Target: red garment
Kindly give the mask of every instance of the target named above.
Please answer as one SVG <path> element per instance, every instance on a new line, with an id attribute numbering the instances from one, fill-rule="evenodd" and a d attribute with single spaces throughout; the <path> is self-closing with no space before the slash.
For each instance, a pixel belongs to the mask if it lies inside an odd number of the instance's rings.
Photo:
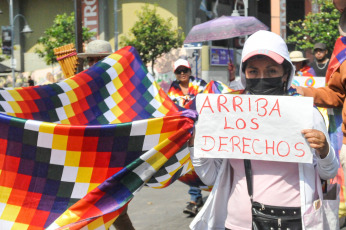
<path id="1" fill-rule="evenodd" d="M 298 71 L 297 70 L 297 75 L 300 76 L 312 77 L 316 76 L 316 74 L 313 68 L 307 65 L 306 66 L 302 68 Z"/>

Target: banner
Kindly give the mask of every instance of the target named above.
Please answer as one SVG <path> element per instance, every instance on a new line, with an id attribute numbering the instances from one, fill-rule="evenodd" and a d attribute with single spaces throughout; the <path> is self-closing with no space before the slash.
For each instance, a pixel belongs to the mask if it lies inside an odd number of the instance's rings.
<path id="1" fill-rule="evenodd" d="M 313 88 L 324 87 L 325 85 L 325 77 L 308 77 L 298 76 L 294 76 L 292 83 L 292 85 L 298 86 L 309 87 L 315 87 Z"/>

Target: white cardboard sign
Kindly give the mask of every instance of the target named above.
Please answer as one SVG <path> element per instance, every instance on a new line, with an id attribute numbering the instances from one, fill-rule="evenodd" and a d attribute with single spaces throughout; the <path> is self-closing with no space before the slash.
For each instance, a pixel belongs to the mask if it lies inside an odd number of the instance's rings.
<path id="1" fill-rule="evenodd" d="M 196 106 L 199 117 L 196 126 L 196 131 L 194 144 L 196 157 L 209 158 L 231 158 L 289 162 L 312 163 L 312 153 L 309 144 L 301 133 L 302 129 L 311 129 L 313 124 L 313 98 L 309 97 L 277 96 L 245 95 L 225 94 L 198 94 L 196 98 Z"/>

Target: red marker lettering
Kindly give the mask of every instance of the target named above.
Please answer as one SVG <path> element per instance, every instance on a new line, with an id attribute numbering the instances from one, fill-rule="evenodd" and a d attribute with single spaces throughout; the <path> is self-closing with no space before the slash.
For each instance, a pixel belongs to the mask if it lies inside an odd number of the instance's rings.
<path id="1" fill-rule="evenodd" d="M 255 154 L 259 154 L 257 155 L 263 154 L 263 152 L 260 153 L 255 151 L 254 145 L 255 141 L 259 141 L 259 139 L 254 139 L 252 143 L 252 149 Z"/>
<path id="2" fill-rule="evenodd" d="M 228 137 L 219 137 L 219 139 L 220 145 L 218 151 L 224 151 L 228 152 L 228 150 L 222 149 L 221 150 L 221 146 L 226 145 L 227 147 L 227 144 L 223 143 L 222 144 L 222 139 L 228 139 Z"/>
<path id="3" fill-rule="evenodd" d="M 279 156 L 284 157 L 288 156 L 290 152 L 290 148 L 288 143 L 284 141 L 280 141 L 277 146 L 277 152 Z M 281 154 L 279 151 L 279 146 L 283 143 L 287 145 L 287 150 L 288 150 L 286 154 Z"/>
<path id="4" fill-rule="evenodd" d="M 250 145 L 245 143 L 245 141 L 251 141 L 251 139 L 247 138 L 242 137 L 244 138 L 242 138 L 243 142 L 243 149 L 242 153 L 243 153 L 252 154 L 244 149 L 246 148 L 244 147 L 249 147 Z"/>
<path id="5" fill-rule="evenodd" d="M 266 154 L 268 154 L 268 150 L 271 149 L 272 149 L 272 152 L 274 156 L 275 151 L 274 153 L 274 148 L 275 144 L 273 140 L 273 146 L 272 147 L 268 146 L 268 140 L 264 141 L 266 142 Z"/>
<path id="6" fill-rule="evenodd" d="M 234 146 L 237 146 L 240 152 L 241 151 L 242 151 L 240 147 L 239 146 L 240 142 L 240 138 L 238 136 L 234 136 L 230 138 L 230 142 L 232 143 L 232 152 L 234 152 Z M 236 144 L 235 141 L 232 139 L 234 139 L 237 138 L 238 140 L 238 141 Z"/>
<path id="7" fill-rule="evenodd" d="M 262 116 L 262 117 L 266 115 L 267 113 L 267 111 L 266 106 L 268 105 L 268 101 L 264 98 L 260 98 L 255 101 L 257 104 L 257 110 L 258 116 Z M 260 107 L 259 106 L 259 102 L 263 100 L 265 103 L 262 107 Z M 262 108 L 264 111 L 263 115 L 262 113 L 261 115 L 259 109 Z"/>
<path id="8" fill-rule="evenodd" d="M 254 121 L 258 119 L 256 118 L 252 118 L 251 120 L 252 124 L 253 124 L 257 127 L 250 127 L 251 129 L 256 130 L 259 128 L 258 122 L 257 124 L 256 122 Z"/>
<path id="9" fill-rule="evenodd" d="M 223 105 L 227 102 L 227 98 L 223 95 L 219 95 L 217 101 L 217 107 L 219 112 L 221 112 L 221 107 L 225 108 L 228 113 L 230 111 Z M 222 104 L 221 101 L 221 97 L 224 98 L 224 102 Z"/>
<path id="10" fill-rule="evenodd" d="M 300 155 L 296 155 L 298 154 L 294 155 L 298 157 L 303 157 L 305 155 L 305 151 L 302 149 L 303 147 L 302 148 L 298 148 L 298 145 L 303 145 L 303 146 L 305 145 L 301 142 L 295 144 L 295 149 L 303 153 Z"/>
<path id="11" fill-rule="evenodd" d="M 203 104 L 199 113 L 200 114 L 201 114 L 203 109 L 205 108 L 209 108 L 213 114 L 214 112 L 210 104 L 209 98 L 207 95 L 206 98 Z M 207 104 L 209 105 L 206 105 Z"/>
<path id="12" fill-rule="evenodd" d="M 269 114 L 269 117 L 271 115 L 273 111 L 277 111 L 280 118 L 281 116 L 280 110 L 279 103 L 278 99 L 277 99 L 275 104 L 274 105 L 274 106 Z"/>
<path id="13" fill-rule="evenodd" d="M 240 106 L 242 103 L 243 102 L 241 97 L 237 96 L 236 96 L 234 97 L 233 98 L 233 109 L 236 113 L 236 107 L 238 107 L 239 108 L 241 112 L 243 112 L 242 108 Z M 236 103 L 236 99 L 238 99 L 241 101 L 238 103 Z"/>
<path id="14" fill-rule="evenodd" d="M 227 119 L 225 116 L 225 122 L 224 129 L 235 129 L 233 128 L 228 126 Z"/>
<path id="15" fill-rule="evenodd" d="M 246 123 L 243 119 L 239 118 L 236 122 L 236 125 L 237 129 L 241 129 L 239 130 L 246 128 Z M 243 125 L 242 123 L 242 128 L 239 124 L 238 126 L 239 121 L 242 121 Z"/>
<path id="16" fill-rule="evenodd" d="M 211 138 L 213 141 L 214 142 L 212 147 L 209 149 L 205 149 L 201 148 L 201 150 L 206 151 L 207 151 L 207 152 L 212 150 L 214 148 L 215 144 L 215 139 L 213 137 L 209 136 L 202 136 L 202 138 L 205 138 L 205 144 L 203 145 L 208 145 L 206 144 L 207 142 L 207 138 Z"/>

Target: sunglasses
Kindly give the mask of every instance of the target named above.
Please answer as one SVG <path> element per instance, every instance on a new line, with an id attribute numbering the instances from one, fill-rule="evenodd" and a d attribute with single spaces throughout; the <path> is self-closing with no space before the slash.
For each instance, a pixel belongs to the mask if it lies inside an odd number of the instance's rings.
<path id="1" fill-rule="evenodd" d="M 188 68 L 180 68 L 174 71 L 176 72 L 173 73 L 177 74 L 181 74 L 182 71 L 184 74 L 185 74 L 189 72 L 191 70 Z"/>

